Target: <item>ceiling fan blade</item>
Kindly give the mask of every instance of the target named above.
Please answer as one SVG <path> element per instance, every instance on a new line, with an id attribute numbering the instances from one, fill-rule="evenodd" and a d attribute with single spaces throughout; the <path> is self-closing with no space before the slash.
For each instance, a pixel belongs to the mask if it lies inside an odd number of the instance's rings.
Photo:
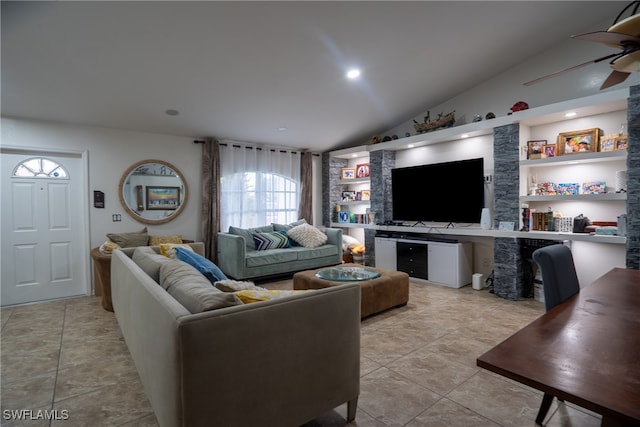
<path id="1" fill-rule="evenodd" d="M 615 47 L 619 47 L 624 42 L 631 42 L 640 43 L 640 38 L 631 35 L 613 32 L 603 31 L 598 31 L 596 32 L 586 33 L 584 34 L 572 36 L 571 37 L 576 39 L 595 42 L 606 44 Z"/>
<path id="2" fill-rule="evenodd" d="M 607 59 L 615 57 L 620 55 L 620 53 L 615 53 L 593 60 L 567 68 L 536 79 L 529 81 L 524 83 L 525 86 L 529 86 L 538 83 L 547 79 L 555 77 L 560 75 L 583 67 L 595 63 L 600 62 Z"/>
<path id="3" fill-rule="evenodd" d="M 613 70 L 609 75 L 600 88 L 600 90 L 605 89 L 623 82 L 627 79 L 630 74 L 631 73 Z"/>

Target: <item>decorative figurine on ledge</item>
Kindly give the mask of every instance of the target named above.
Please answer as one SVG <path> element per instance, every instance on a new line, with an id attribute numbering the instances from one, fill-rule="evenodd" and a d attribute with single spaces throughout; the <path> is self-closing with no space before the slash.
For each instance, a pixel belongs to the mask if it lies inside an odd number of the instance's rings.
<path id="1" fill-rule="evenodd" d="M 455 110 L 447 114 L 439 113 L 438 118 L 432 122 L 430 118 L 430 112 L 428 111 L 424 119 L 424 123 L 419 123 L 415 120 L 413 120 L 415 129 L 418 134 L 424 133 L 440 129 L 452 127 L 455 122 Z"/>
<path id="2" fill-rule="evenodd" d="M 528 104 L 526 102 L 520 101 L 518 102 L 517 102 L 510 108 L 510 112 L 507 114 L 510 115 L 514 112 L 525 110 L 529 108 Z"/>
<path id="3" fill-rule="evenodd" d="M 531 213 L 529 208 L 528 205 L 523 205 L 522 208 L 522 219 L 523 225 L 520 231 L 528 232 L 530 229 L 530 223 Z"/>

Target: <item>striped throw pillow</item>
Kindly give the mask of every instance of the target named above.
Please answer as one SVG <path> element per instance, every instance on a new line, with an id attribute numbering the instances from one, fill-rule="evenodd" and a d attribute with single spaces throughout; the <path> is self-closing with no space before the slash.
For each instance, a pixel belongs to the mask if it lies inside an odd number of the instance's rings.
<path id="1" fill-rule="evenodd" d="M 290 240 L 288 234 L 284 231 L 273 231 L 275 232 L 257 233 L 252 233 L 253 238 L 255 245 L 256 250 L 265 250 L 279 248 L 287 248 L 291 246 Z"/>

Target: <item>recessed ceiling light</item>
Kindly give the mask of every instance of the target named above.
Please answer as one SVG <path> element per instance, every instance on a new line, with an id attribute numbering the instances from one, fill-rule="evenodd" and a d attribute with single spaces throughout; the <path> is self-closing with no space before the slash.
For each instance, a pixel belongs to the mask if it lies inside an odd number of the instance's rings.
<path id="1" fill-rule="evenodd" d="M 169 109 L 165 111 L 166 114 L 171 116 L 175 116 L 179 115 L 179 111 L 174 109 Z"/>
<path id="2" fill-rule="evenodd" d="M 575 112 L 569 112 L 565 114 L 565 117 L 572 117 L 577 115 L 577 113 Z"/>
<path id="3" fill-rule="evenodd" d="M 468 138 L 469 136 L 469 134 L 463 134 L 462 133 L 461 138 Z"/>
<path id="4" fill-rule="evenodd" d="M 414 148 L 414 144 L 408 144 L 408 146 L 406 147 L 410 148 Z"/>
<path id="5" fill-rule="evenodd" d="M 283 132 L 289 129 L 285 126 L 281 126 L 277 128 L 278 131 Z"/>
<path id="6" fill-rule="evenodd" d="M 349 70 L 346 75 L 349 79 L 355 79 L 359 77 L 361 73 L 359 69 L 355 69 L 355 68 Z"/>

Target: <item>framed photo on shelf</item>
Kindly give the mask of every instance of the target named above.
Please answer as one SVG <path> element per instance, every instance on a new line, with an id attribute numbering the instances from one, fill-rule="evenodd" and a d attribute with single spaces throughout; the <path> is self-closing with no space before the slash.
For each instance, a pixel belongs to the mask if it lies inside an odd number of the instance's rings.
<path id="1" fill-rule="evenodd" d="M 558 136 L 558 147 L 559 155 L 579 154 L 580 153 L 595 152 L 600 138 L 600 129 L 597 128 L 561 133 Z"/>
<path id="2" fill-rule="evenodd" d="M 556 151 L 557 145 L 555 144 L 547 144 L 543 146 L 544 156 L 542 157 L 548 158 L 555 157 L 556 155 Z"/>
<path id="3" fill-rule="evenodd" d="M 364 164 L 358 164 L 356 167 L 356 177 L 359 178 L 366 178 L 370 176 L 370 166 L 369 162 Z"/>
<path id="4" fill-rule="evenodd" d="M 343 191 L 341 195 L 342 199 L 343 202 L 347 202 L 354 201 L 356 193 L 353 191 Z"/>
<path id="5" fill-rule="evenodd" d="M 600 144 L 599 151 L 602 152 L 614 151 L 615 150 L 615 146 L 616 138 L 620 135 L 618 134 L 612 134 L 608 135 L 604 135 L 600 137 Z"/>
<path id="6" fill-rule="evenodd" d="M 547 140 L 532 140 L 527 142 L 527 159 L 539 159 L 544 157 L 544 151 L 543 149 L 546 144 L 547 146 Z"/>
<path id="7" fill-rule="evenodd" d="M 628 147 L 628 136 L 624 135 L 625 136 L 619 136 L 615 138 L 614 147 L 615 150 L 626 150 Z"/>
<path id="8" fill-rule="evenodd" d="M 179 207 L 180 201 L 180 187 L 146 186 L 146 210 L 175 210 Z"/>
<path id="9" fill-rule="evenodd" d="M 361 200 L 366 201 L 370 200 L 370 190 L 362 190 L 361 193 Z"/>
<path id="10" fill-rule="evenodd" d="M 607 192 L 606 187 L 606 182 L 602 181 L 594 181 L 588 182 L 583 183 L 580 190 L 580 194 L 603 194 Z"/>
<path id="11" fill-rule="evenodd" d="M 341 168 L 341 179 L 354 179 L 355 177 L 355 173 L 356 169 L 354 168 Z"/>

